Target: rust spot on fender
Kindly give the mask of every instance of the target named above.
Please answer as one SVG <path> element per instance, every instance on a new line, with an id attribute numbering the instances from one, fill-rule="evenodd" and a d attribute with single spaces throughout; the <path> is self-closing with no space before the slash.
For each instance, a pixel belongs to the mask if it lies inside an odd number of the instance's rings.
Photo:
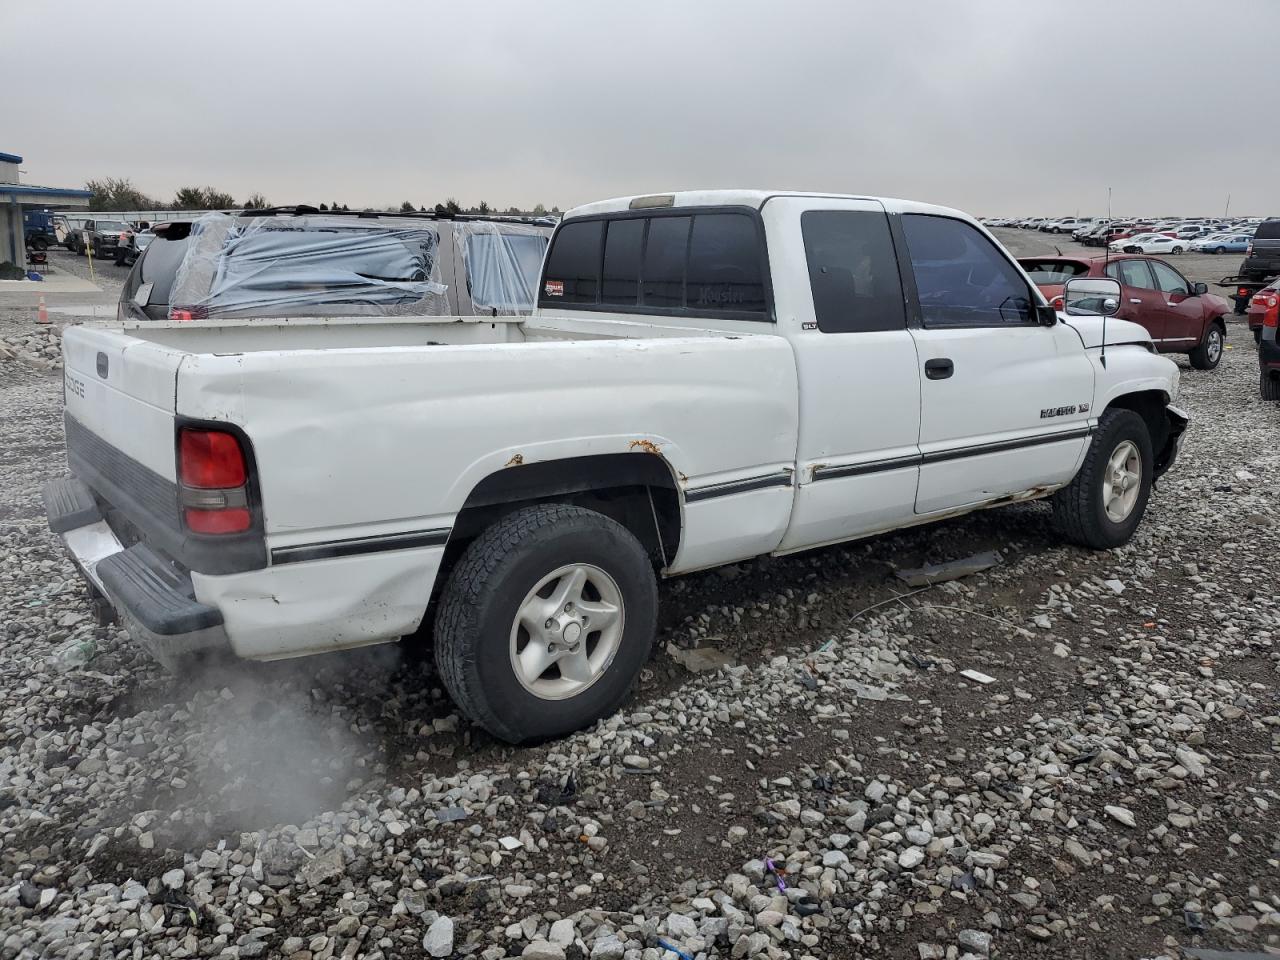
<path id="1" fill-rule="evenodd" d="M 504 466 L 507 467 L 511 467 L 523 465 L 524 461 L 523 455 L 519 453 L 515 453 Z"/>
<path id="2" fill-rule="evenodd" d="M 643 452 L 655 455 L 660 455 L 660 447 L 649 439 L 639 439 L 630 442 L 629 448 L 634 451 L 638 449 Z"/>
<path id="3" fill-rule="evenodd" d="M 689 479 L 687 475 L 681 471 L 677 471 L 679 480 L 681 483 L 686 484 L 688 483 Z"/>

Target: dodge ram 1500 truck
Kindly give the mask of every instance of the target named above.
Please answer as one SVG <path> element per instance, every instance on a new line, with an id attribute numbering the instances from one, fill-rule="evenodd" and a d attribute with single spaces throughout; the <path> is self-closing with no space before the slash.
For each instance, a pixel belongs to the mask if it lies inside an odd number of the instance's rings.
<path id="1" fill-rule="evenodd" d="M 1120 292 L 1111 278 L 1075 278 L 1064 288 L 1065 313 L 1054 312 L 1012 257 L 968 215 L 911 201 L 755 191 L 711 191 L 616 199 L 572 209 L 555 231 L 542 268 L 535 314 L 524 317 L 245 318 L 243 296 L 235 319 L 87 324 L 65 332 L 65 428 L 71 476 L 45 488 L 47 515 L 94 590 L 105 596 L 135 638 L 171 666 L 214 648 L 262 661 L 389 641 L 430 630 L 441 678 L 463 712 L 512 743 L 556 736 L 590 724 L 623 704 L 652 648 L 660 577 L 820 546 L 1012 502 L 1051 497 L 1056 524 L 1068 541 L 1101 550 L 1126 543 L 1143 515 L 1154 479 L 1170 466 L 1188 419 L 1176 406 L 1179 372 L 1139 326 L 1112 318 Z M 207 259 L 195 273 L 226 279 L 232 272 Z M 414 235 L 426 278 L 432 244 Z"/>

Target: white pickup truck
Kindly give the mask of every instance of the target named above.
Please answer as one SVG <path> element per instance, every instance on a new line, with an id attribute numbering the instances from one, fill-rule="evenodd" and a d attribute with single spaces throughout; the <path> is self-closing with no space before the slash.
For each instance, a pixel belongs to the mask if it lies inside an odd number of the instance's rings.
<path id="1" fill-rule="evenodd" d="M 551 239 L 533 316 L 211 319 L 195 322 L 111 322 L 65 331 L 65 433 L 71 476 L 45 488 L 47 514 L 94 590 L 106 596 L 134 637 L 169 665 L 216 647 L 254 661 L 299 656 L 432 633 L 441 678 L 466 715 L 513 743 L 559 735 L 591 723 L 621 705 L 651 652 L 658 579 L 766 554 L 785 554 L 1012 502 L 1050 497 L 1064 538 L 1099 550 L 1126 543 L 1143 515 L 1153 480 L 1171 465 L 1188 419 L 1176 406 L 1179 372 L 1137 325 L 1105 318 L 1120 296 L 1110 279 L 1071 281 L 1065 314 L 1055 314 L 1009 254 L 966 214 L 910 201 L 754 191 L 706 191 L 609 200 L 571 210 Z"/>

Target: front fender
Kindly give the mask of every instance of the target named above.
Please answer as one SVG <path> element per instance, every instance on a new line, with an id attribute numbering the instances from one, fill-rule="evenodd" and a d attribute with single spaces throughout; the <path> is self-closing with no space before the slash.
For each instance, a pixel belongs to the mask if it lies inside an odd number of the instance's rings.
<path id="1" fill-rule="evenodd" d="M 1189 417 L 1186 412 L 1171 404 L 1165 406 L 1165 414 L 1168 419 L 1169 427 L 1167 438 L 1161 450 L 1156 453 L 1153 471 L 1153 479 L 1158 479 L 1171 468 L 1176 459 L 1180 446 L 1181 440 L 1189 424 Z"/>

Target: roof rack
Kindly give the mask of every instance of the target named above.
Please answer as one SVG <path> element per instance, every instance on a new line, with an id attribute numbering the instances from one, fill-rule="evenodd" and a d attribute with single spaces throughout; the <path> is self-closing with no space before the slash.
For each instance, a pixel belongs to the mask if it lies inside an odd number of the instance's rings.
<path id="1" fill-rule="evenodd" d="M 440 214 L 434 211 L 420 212 L 357 210 L 322 210 L 310 205 L 301 204 L 293 206 L 280 206 L 257 209 L 247 208 L 237 211 L 233 215 L 242 217 L 299 216 L 335 216 L 368 219 L 397 218 L 442 221 L 469 221 L 535 224 L 546 219 L 542 216 L 521 216 L 490 214 Z"/>

